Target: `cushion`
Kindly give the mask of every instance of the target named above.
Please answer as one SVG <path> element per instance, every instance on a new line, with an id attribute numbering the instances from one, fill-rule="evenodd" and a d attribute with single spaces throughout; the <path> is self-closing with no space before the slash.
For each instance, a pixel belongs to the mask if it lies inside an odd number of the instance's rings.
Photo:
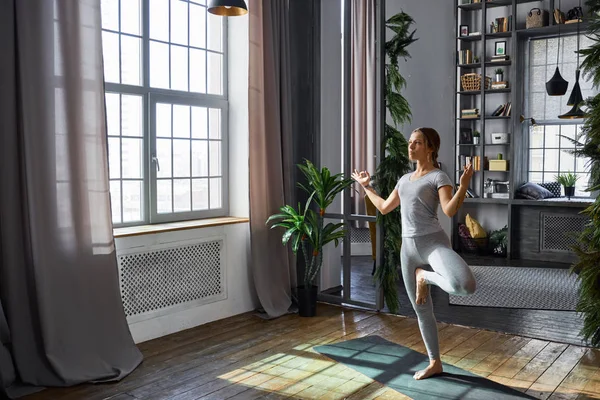
<path id="1" fill-rule="evenodd" d="M 472 238 L 483 238 L 487 237 L 487 233 L 486 232 L 478 222 L 477 220 L 473 218 L 468 214 L 466 216 L 466 224 L 468 228 Z"/>
<path id="2" fill-rule="evenodd" d="M 534 200 L 536 200 L 554 197 L 553 193 L 541 186 L 535 183 L 527 182 L 517 189 L 516 193 L 516 197 Z"/>
<path id="3" fill-rule="evenodd" d="M 545 183 L 539 183 L 539 187 L 540 186 L 548 190 L 552 193 L 554 197 L 561 197 L 561 184 L 558 182 L 549 182 Z"/>

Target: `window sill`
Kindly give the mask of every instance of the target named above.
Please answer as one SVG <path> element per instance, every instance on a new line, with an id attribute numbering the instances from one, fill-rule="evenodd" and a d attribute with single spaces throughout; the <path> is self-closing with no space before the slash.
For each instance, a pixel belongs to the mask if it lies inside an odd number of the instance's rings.
<path id="1" fill-rule="evenodd" d="M 220 217 L 216 218 L 209 218 L 200 220 L 196 220 L 177 222 L 159 224 L 135 226 L 131 227 L 117 228 L 113 229 L 114 238 L 119 238 L 168 232 L 174 231 L 194 229 L 212 227 L 240 223 L 245 223 L 249 222 L 249 218 L 231 217 Z"/>

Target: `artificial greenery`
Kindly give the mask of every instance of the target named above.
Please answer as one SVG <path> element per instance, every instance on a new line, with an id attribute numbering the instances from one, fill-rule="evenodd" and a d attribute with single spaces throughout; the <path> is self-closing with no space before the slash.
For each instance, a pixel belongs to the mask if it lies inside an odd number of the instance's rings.
<path id="1" fill-rule="evenodd" d="M 494 255 L 505 255 L 506 253 L 508 242 L 508 226 L 506 225 L 501 229 L 495 230 L 489 233 L 489 247 Z"/>
<path id="2" fill-rule="evenodd" d="M 414 20 L 407 14 L 402 12 L 393 16 L 386 21 L 386 27 L 393 31 L 394 35 L 385 45 L 387 60 L 385 67 L 385 104 L 395 126 L 386 123 L 383 138 L 384 156 L 375 173 L 373 185 L 382 198 L 387 198 L 394 189 L 399 178 L 410 170 L 410 161 L 408 157 L 408 144 L 402 133 L 395 127 L 410 121 L 411 113 L 409 104 L 400 92 L 402 88 L 406 85 L 406 81 L 400 73 L 398 63 L 400 57 L 406 58 L 410 56 L 406 47 L 415 41 L 415 29 L 411 33 L 409 29 Z M 400 264 L 401 232 L 401 220 L 400 209 L 397 208 L 386 215 L 378 214 L 378 222 L 382 224 L 384 233 L 383 248 L 383 262 L 376 272 L 375 277 L 379 282 L 384 294 L 384 298 L 389 310 L 394 313 L 399 310 L 399 303 L 397 289 L 398 274 L 397 269 Z"/>
<path id="3" fill-rule="evenodd" d="M 600 197 L 596 197 L 595 202 L 581 212 L 589 217 L 589 222 L 579 238 L 578 244 L 574 248 L 579 260 L 572 266 L 572 271 L 578 274 L 578 279 L 580 284 L 579 299 L 576 310 L 582 314 L 585 323 L 580 334 L 593 346 L 600 347 Z M 575 155 L 589 159 L 590 180 L 587 191 L 595 191 L 600 190 L 600 93 L 586 101 L 586 117 L 582 131 L 582 136 L 577 137 Z M 590 24 L 587 36 L 592 40 L 592 46 L 579 51 L 584 60 L 581 66 L 584 76 L 591 77 L 594 86 L 600 89 L 600 0 L 588 0 L 586 4 L 590 11 Z"/>
<path id="4" fill-rule="evenodd" d="M 578 176 L 571 172 L 567 172 L 567 173 L 560 174 L 556 176 L 555 175 L 555 180 L 566 188 L 569 187 L 574 187 L 576 182 L 577 181 L 579 177 Z"/>
<path id="5" fill-rule="evenodd" d="M 474 130 L 472 134 L 473 137 L 480 137 L 480 132 L 478 130 Z"/>
<path id="6" fill-rule="evenodd" d="M 495 74 L 501 74 L 499 75 L 503 74 L 503 70 L 502 68 L 499 68 L 495 69 Z"/>
<path id="7" fill-rule="evenodd" d="M 270 216 L 266 222 L 277 221 L 270 228 L 281 227 L 285 229 L 282 238 L 283 245 L 291 242 L 292 250 L 295 255 L 301 247 L 305 263 L 305 270 L 303 282 L 306 289 L 314 285 L 317 275 L 321 268 L 323 259 L 322 250 L 324 245 L 333 241 L 337 247 L 340 239 L 344 237 L 345 232 L 343 223 L 329 223 L 324 226 L 324 215 L 328 206 L 332 203 L 337 195 L 352 184 L 353 179 L 344 179 L 342 174 L 331 175 L 330 171 L 325 167 L 319 170 L 309 161 L 305 159 L 305 165 L 298 164 L 307 181 L 306 186 L 299 182 L 297 186 L 309 194 L 308 200 L 304 206 L 299 202 L 297 211 L 293 206 L 285 205 L 280 208 L 281 213 Z M 311 209 L 312 202 L 318 209 L 318 213 Z"/>

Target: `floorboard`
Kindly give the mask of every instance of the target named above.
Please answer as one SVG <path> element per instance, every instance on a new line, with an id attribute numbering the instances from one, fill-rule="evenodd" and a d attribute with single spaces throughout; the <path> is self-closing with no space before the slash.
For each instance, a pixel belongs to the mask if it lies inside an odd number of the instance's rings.
<path id="1" fill-rule="evenodd" d="M 274 320 L 264 320 L 248 313 L 215 322 L 143 343 L 138 346 L 145 355 L 144 362 L 129 376 L 120 382 L 107 384 L 84 384 L 69 388 L 52 388 L 27 396 L 25 400 L 70 400 L 79 399 L 94 400 L 107 399 L 116 400 L 281 399 L 406 399 L 409 398 L 365 376 L 314 351 L 313 346 L 342 341 L 374 334 L 421 352 L 425 352 L 416 320 L 412 318 L 335 306 L 319 303 L 316 317 L 309 319 L 290 314 Z M 444 361 L 506 385 L 516 388 L 541 399 L 567 399 L 600 398 L 600 350 L 440 322 L 438 326 L 441 350 Z"/>

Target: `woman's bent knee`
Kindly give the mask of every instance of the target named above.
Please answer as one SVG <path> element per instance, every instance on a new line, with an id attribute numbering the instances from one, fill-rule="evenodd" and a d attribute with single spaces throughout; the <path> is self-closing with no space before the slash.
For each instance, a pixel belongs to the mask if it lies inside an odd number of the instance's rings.
<path id="1" fill-rule="evenodd" d="M 474 278 L 475 277 L 470 276 L 469 278 L 462 280 L 458 282 L 455 282 L 455 285 L 453 285 L 455 289 L 453 294 L 460 295 L 464 296 L 469 295 L 474 293 L 476 289 L 476 282 Z"/>

